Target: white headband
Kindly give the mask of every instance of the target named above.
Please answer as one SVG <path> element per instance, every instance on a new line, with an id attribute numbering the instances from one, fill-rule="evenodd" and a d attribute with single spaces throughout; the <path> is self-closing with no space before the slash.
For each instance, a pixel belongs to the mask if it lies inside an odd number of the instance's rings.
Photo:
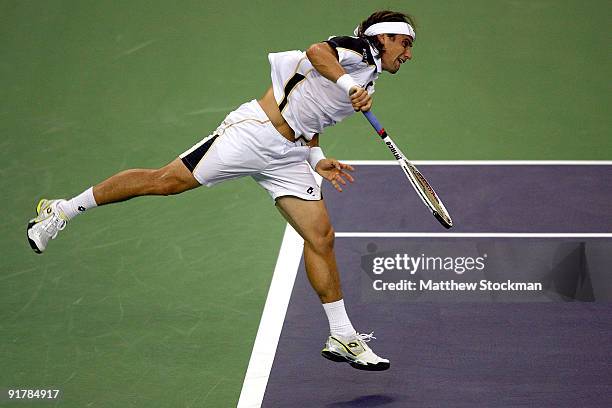
<path id="1" fill-rule="evenodd" d="M 413 28 L 410 24 L 403 22 L 383 22 L 374 24 L 367 28 L 364 33 L 365 36 L 373 36 L 379 34 L 403 34 L 411 36 L 414 41 L 415 39 L 415 32 Z M 359 27 L 357 27 L 353 33 L 357 36 L 359 33 Z"/>

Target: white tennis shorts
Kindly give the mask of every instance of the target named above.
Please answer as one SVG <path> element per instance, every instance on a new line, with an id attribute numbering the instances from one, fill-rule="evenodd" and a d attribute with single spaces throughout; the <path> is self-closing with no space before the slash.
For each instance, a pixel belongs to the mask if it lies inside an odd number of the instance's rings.
<path id="1" fill-rule="evenodd" d="M 310 165 L 307 161 L 310 147 L 291 142 L 277 131 L 255 99 L 244 104 L 229 114 L 217 129 L 210 135 L 179 156 L 183 162 L 201 184 L 209 187 L 224 181 L 246 176 L 250 176 L 269 193 L 273 200 L 283 196 L 294 196 L 307 200 L 321 200 L 321 191 Z"/>

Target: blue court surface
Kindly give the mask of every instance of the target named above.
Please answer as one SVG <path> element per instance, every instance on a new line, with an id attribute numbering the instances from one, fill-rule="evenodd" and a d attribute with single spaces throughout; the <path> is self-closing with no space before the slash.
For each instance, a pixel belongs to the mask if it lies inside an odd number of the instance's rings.
<path id="1" fill-rule="evenodd" d="M 327 205 L 336 230 L 336 249 L 347 309 L 356 329 L 379 337 L 370 344 L 376 353 L 390 359 L 392 368 L 384 372 L 363 372 L 318 356 L 328 332 L 327 319 L 308 282 L 301 257 L 303 242 L 291 227 L 287 227 L 238 407 L 520 407 L 604 407 L 612 403 L 612 273 L 612 189 L 612 162 L 427 162 L 418 164 L 445 203 L 456 224 L 450 232 L 442 228 L 421 203 L 395 162 L 356 162 L 356 182 L 340 194 L 323 184 Z"/>

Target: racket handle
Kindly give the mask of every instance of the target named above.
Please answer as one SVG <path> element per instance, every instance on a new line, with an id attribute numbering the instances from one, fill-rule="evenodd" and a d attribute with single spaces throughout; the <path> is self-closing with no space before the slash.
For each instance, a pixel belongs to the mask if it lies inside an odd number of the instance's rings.
<path id="1" fill-rule="evenodd" d="M 379 135 L 383 138 L 387 135 L 384 129 L 374 114 L 370 111 L 365 111 L 367 112 L 362 112 L 363 114 L 367 119 Z"/>

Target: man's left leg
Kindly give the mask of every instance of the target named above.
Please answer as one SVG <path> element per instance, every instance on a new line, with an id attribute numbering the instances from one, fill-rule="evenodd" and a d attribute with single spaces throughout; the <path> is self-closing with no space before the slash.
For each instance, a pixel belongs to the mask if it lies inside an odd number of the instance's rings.
<path id="1" fill-rule="evenodd" d="M 364 343 L 372 337 L 371 335 L 357 334 L 349 319 L 344 306 L 339 274 L 337 267 L 334 249 L 334 232 L 323 200 L 310 201 L 291 196 L 284 196 L 276 200 L 277 207 L 281 213 L 304 239 L 304 256 L 306 272 L 311 285 L 318 295 L 322 303 L 330 324 L 330 335 L 322 352 L 323 356 L 333 361 L 342 362 L 349 362 L 354 368 L 376 371 L 389 369 L 389 361 L 379 357 Z"/>

